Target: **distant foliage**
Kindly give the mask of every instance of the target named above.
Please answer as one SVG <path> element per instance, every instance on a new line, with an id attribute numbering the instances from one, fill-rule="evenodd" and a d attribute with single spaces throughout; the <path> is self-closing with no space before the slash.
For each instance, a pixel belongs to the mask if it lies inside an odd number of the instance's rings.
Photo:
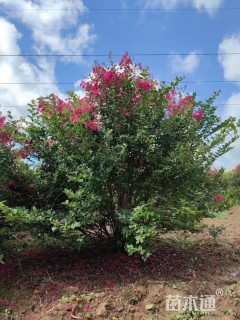
<path id="1" fill-rule="evenodd" d="M 240 165 L 237 165 L 235 169 L 231 171 L 225 173 L 222 177 L 222 183 L 223 187 L 225 190 L 226 198 L 228 201 L 230 206 L 237 205 L 239 205 L 240 203 Z"/>
<path id="2" fill-rule="evenodd" d="M 152 78 L 147 68 L 133 62 L 126 52 L 118 64 L 102 65 L 96 64 L 88 78 L 80 84 L 85 91 L 85 95 L 82 99 L 75 93 L 69 91 L 67 99 L 63 100 L 54 95 L 39 98 L 29 104 L 29 115 L 17 121 L 1 116 L 0 129 L 0 151 L 1 155 L 0 170 L 0 200 L 6 200 L 6 204 L 15 210 L 12 215 L 21 228 L 26 227 L 36 232 L 68 237 L 81 244 L 90 239 L 108 240 L 115 248 L 125 248 L 130 254 L 139 253 L 146 258 L 150 254 L 153 241 L 159 232 L 175 229 L 194 230 L 202 218 L 223 207 L 221 191 L 209 171 L 216 159 L 227 152 L 237 138 L 235 119 L 231 117 L 223 122 L 218 116 L 214 105 L 215 95 L 204 102 L 197 100 L 196 94 L 182 94 L 177 88 L 180 78 L 169 85 Z"/>

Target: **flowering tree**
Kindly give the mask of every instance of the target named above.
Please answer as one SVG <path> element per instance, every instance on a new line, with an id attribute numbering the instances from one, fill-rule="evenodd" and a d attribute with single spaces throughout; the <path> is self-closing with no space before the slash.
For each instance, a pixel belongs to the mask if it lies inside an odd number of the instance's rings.
<path id="1" fill-rule="evenodd" d="M 65 101 L 54 95 L 40 98 L 30 104 L 29 116 L 18 121 L 2 118 L 0 132 L 1 153 L 5 155 L 6 162 L 1 164 L 1 188 L 4 192 L 0 200 L 7 200 L 11 206 L 21 205 L 28 209 L 28 221 L 40 221 L 54 232 L 76 235 L 79 241 L 97 237 L 110 240 L 115 247 L 124 247 L 130 254 L 138 252 L 146 257 L 149 253 L 148 247 L 159 232 L 164 229 L 193 229 L 197 223 L 221 202 L 221 195 L 210 187 L 210 176 L 208 172 L 217 158 L 227 152 L 237 138 L 235 118 L 230 118 L 222 122 L 216 114 L 214 104 L 215 95 L 205 102 L 197 101 L 196 94 L 183 95 L 177 89 L 179 79 L 168 85 L 153 79 L 146 68 L 134 63 L 126 52 L 118 64 L 113 63 L 108 66 L 96 64 L 87 80 L 82 82 L 81 86 L 85 91 L 85 96 L 81 98 L 71 91 Z M 7 162 L 10 169 L 9 174 L 4 170 Z"/>

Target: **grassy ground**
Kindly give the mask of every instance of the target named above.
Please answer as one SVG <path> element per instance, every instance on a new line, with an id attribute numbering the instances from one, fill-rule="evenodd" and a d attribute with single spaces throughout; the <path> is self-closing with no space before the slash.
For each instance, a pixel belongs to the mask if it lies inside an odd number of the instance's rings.
<path id="1" fill-rule="evenodd" d="M 235 320 L 240 320 L 240 206 L 211 219 L 206 219 L 205 223 L 210 227 L 214 224 L 214 229 L 219 228 L 224 224 L 225 230 L 219 231 L 219 236 L 215 240 L 206 229 L 205 233 L 196 234 L 172 233 L 163 238 L 160 242 L 156 253 L 145 262 L 135 257 L 129 257 L 123 253 L 115 253 L 107 252 L 100 247 L 89 249 L 79 252 L 66 250 L 59 248 L 48 249 L 32 245 L 32 249 L 23 249 L 19 252 L 12 244 L 12 255 L 4 265 L 0 266 L 0 302 L 1 312 L 0 319 L 31 320 L 54 320 L 77 319 L 145 320 L 176 319 L 188 320 L 192 319 Z M 200 298 L 206 295 L 213 295 L 216 301 L 215 310 L 204 313 L 196 310 L 190 311 L 183 311 L 184 302 L 190 295 L 197 297 L 196 301 L 199 308 Z M 167 311 L 165 306 L 169 295 L 176 298 L 177 295 L 181 297 L 181 307 L 179 312 Z M 22 234 L 22 243 L 32 241 Z"/>

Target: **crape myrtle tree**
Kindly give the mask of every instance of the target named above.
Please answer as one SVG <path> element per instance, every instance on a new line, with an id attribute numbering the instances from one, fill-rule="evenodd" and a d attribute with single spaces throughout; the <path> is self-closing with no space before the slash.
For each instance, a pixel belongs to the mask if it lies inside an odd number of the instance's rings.
<path id="1" fill-rule="evenodd" d="M 75 92 L 69 92 L 67 99 L 63 100 L 54 95 L 39 98 L 29 104 L 29 115 L 17 121 L 9 117 L 2 120 L 0 137 L 2 161 L 1 166 L 1 200 L 6 200 L 5 204 L 11 209 L 11 218 L 42 228 L 55 234 L 75 237 L 80 243 L 90 239 L 107 239 L 116 248 L 125 248 L 130 254 L 139 253 L 146 258 L 150 254 L 152 242 L 159 232 L 175 229 L 193 230 L 202 218 L 224 207 L 220 190 L 217 190 L 209 171 L 217 158 L 229 151 L 233 143 L 237 138 L 235 119 L 231 117 L 223 122 L 216 114 L 216 107 L 213 106 L 216 94 L 204 102 L 197 100 L 196 94 L 184 94 L 178 91 L 179 78 L 169 85 L 152 78 L 147 68 L 133 62 L 127 52 L 118 64 L 112 62 L 108 65 L 95 64 L 91 73 L 87 79 L 81 82 L 81 86 L 85 91 L 85 96 L 80 98 Z"/>

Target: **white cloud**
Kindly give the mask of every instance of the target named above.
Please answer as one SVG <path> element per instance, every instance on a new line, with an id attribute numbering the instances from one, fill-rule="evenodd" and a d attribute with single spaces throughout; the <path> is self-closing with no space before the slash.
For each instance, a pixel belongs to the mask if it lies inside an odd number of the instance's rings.
<path id="1" fill-rule="evenodd" d="M 174 73 L 179 72 L 186 74 L 184 73 L 192 73 L 198 68 L 200 61 L 198 56 L 193 52 L 191 52 L 188 56 L 184 57 L 178 55 L 174 56 L 171 56 L 170 60 L 171 66 L 171 68 Z"/>
<path id="2" fill-rule="evenodd" d="M 240 119 L 240 93 L 233 93 L 230 97 L 226 102 L 226 108 L 224 110 L 224 118 L 226 118 L 232 116 L 238 118 L 236 119 Z"/>
<path id="3" fill-rule="evenodd" d="M 40 0 L 36 1 L 32 0 L 0 0 L 2 7 L 7 10 L 9 17 L 20 21 L 31 30 L 34 43 L 33 47 L 37 53 L 60 54 L 80 54 L 94 42 L 95 36 L 92 32 L 92 25 L 85 23 L 80 23 L 80 16 L 84 14 L 87 10 L 82 0 Z M 70 58 L 67 59 L 69 62 Z"/>
<path id="4" fill-rule="evenodd" d="M 187 0 L 139 0 L 139 3 L 143 8 L 150 9 L 162 8 L 162 7 L 167 9 L 171 9 L 175 7 L 179 4 L 186 3 L 189 1 Z"/>
<path id="5" fill-rule="evenodd" d="M 223 167 L 227 169 L 228 170 L 233 170 L 239 163 L 240 165 L 240 139 L 239 139 L 234 143 L 233 147 L 235 147 L 223 156 L 218 159 L 215 163 L 215 166 L 218 168 Z"/>
<path id="6" fill-rule="evenodd" d="M 81 0 L 10 0 L 0 0 L 1 10 L 6 10 L 6 14 L 9 20 L 5 18 L 0 18 L 0 54 L 6 54 L 0 61 L 0 82 L 5 83 L 18 83 L 13 85 L 7 84 L 0 84 L 0 105 L 5 106 L 11 106 L 14 116 L 18 116 L 26 114 L 26 108 L 12 108 L 12 106 L 25 106 L 32 99 L 54 93 L 64 98 L 64 96 L 56 85 L 52 83 L 56 83 L 55 72 L 55 65 L 49 57 L 43 57 L 30 62 L 26 57 L 17 56 L 12 57 L 6 55 L 13 54 L 16 55 L 21 54 L 21 50 L 19 41 L 23 36 L 12 22 L 16 20 L 30 30 L 32 39 L 28 49 L 30 53 L 35 52 L 38 54 L 77 54 L 81 55 L 85 50 L 91 50 L 91 46 L 95 39 L 95 35 L 92 32 L 92 24 L 84 23 L 79 19 L 88 11 Z M 82 61 L 82 58 L 65 57 L 65 61 L 77 62 Z M 38 84 L 37 83 L 51 83 L 48 85 Z M 32 82 L 36 85 L 25 84 Z M 6 107 L 0 109 L 6 111 Z"/>
<path id="7" fill-rule="evenodd" d="M 240 52 L 240 34 L 233 34 L 224 38 L 219 45 L 219 54 L 218 59 L 223 69 L 224 75 L 224 79 L 230 81 L 240 81 L 240 55 L 224 55 L 228 53 Z M 234 92 L 228 99 L 226 102 L 227 106 L 224 106 L 222 118 L 225 119 L 231 116 L 235 117 L 237 120 L 240 119 L 240 92 L 236 93 Z M 220 159 L 219 158 L 219 163 L 226 167 L 228 169 L 232 169 L 236 167 L 240 162 L 240 138 L 234 143 L 234 148 Z M 240 135 L 240 129 L 239 132 Z"/>
<path id="8" fill-rule="evenodd" d="M 80 84 L 83 79 L 81 79 L 77 81 L 74 83 L 75 90 L 73 91 L 81 98 L 83 98 L 86 94 L 84 90 L 82 88 L 81 90 Z"/>
<path id="9" fill-rule="evenodd" d="M 138 3 L 145 8 L 150 9 L 162 8 L 169 9 L 173 9 L 182 5 L 187 5 L 197 9 L 198 10 L 204 9 L 208 11 L 209 14 L 213 14 L 222 4 L 224 0 L 139 0 Z M 212 8 L 217 9 L 215 10 L 211 10 Z"/>
<path id="10" fill-rule="evenodd" d="M 194 7 L 199 10 L 204 9 L 209 10 L 210 14 L 212 10 L 209 9 L 214 8 L 217 10 L 222 4 L 224 0 L 191 0 L 190 2 L 192 3 L 193 7 Z"/>
<path id="11" fill-rule="evenodd" d="M 11 108 L 14 106 L 25 106 L 29 103 L 31 99 L 36 98 L 42 95 L 53 93 L 61 95 L 60 91 L 55 84 L 43 85 L 39 84 L 31 85 L 23 84 L 27 83 L 45 82 L 49 83 L 56 82 L 54 74 L 54 65 L 44 58 L 38 60 L 38 67 L 23 57 L 8 57 L 1 57 L 0 64 L 0 83 L 18 83 L 13 85 L 7 84 L 0 84 L 0 105 L 5 106 L 11 106 L 10 110 L 12 110 L 14 116 L 18 117 L 26 112 L 26 109 L 22 108 Z M 6 54 L 13 52 L 16 54 L 21 54 L 21 50 L 18 44 L 18 42 L 22 36 L 20 32 L 18 32 L 15 26 L 4 18 L 0 18 L 0 54 Z M 3 112 L 9 110 L 6 107 L 2 108 Z"/>
<path id="12" fill-rule="evenodd" d="M 240 81 L 240 55 L 224 55 L 225 53 L 229 53 L 240 52 L 240 34 L 234 34 L 228 37 L 225 37 L 219 45 L 219 54 L 218 59 L 224 71 L 224 78 L 227 80 L 236 81 Z"/>
<path id="13" fill-rule="evenodd" d="M 226 167 L 226 169 L 230 170 L 235 168 L 240 162 L 240 139 L 238 139 L 234 144 L 234 148 L 218 160 L 217 165 L 220 166 Z M 224 108 L 222 118 L 225 119 L 231 116 L 235 117 L 237 120 L 240 119 L 240 93 L 233 93 L 230 98 L 226 101 L 226 106 L 224 106 Z M 240 130 L 239 133 L 240 135 Z"/>
<path id="14" fill-rule="evenodd" d="M 129 4 L 131 4 L 127 1 L 129 0 L 120 0 L 121 7 L 124 9 L 129 9 L 130 8 Z"/>

